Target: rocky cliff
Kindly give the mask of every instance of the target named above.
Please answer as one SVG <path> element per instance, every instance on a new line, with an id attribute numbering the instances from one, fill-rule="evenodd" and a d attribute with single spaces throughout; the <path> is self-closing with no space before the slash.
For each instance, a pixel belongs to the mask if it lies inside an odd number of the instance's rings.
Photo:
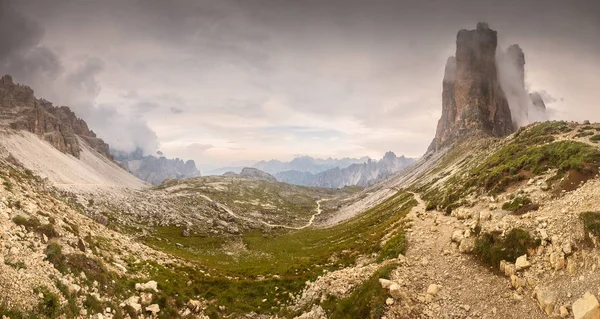
<path id="1" fill-rule="evenodd" d="M 480 131 L 497 137 L 506 136 L 514 131 L 509 105 L 498 80 L 498 72 L 496 62 L 497 32 L 493 30 L 485 23 L 478 23 L 476 30 L 460 30 L 457 35 L 456 44 L 456 55 L 447 60 L 443 82 L 442 105 L 442 115 L 438 123 L 435 139 L 430 146 L 430 150 L 435 150 L 454 141 L 458 136 L 467 131 Z"/>
<path id="2" fill-rule="evenodd" d="M 6 75 L 0 78 L 0 125 L 16 129 L 29 131 L 41 137 L 63 153 L 67 153 L 79 158 L 81 149 L 80 140 L 84 141 L 94 149 L 108 158 L 112 158 L 109 152 L 109 146 L 92 131 L 88 127 L 85 121 L 79 118 L 66 106 L 57 107 L 45 100 L 35 98 L 33 90 L 27 86 L 15 84 L 10 76 Z"/>
<path id="3" fill-rule="evenodd" d="M 120 162 L 126 169 L 139 178 L 154 185 L 160 185 L 165 179 L 176 178 L 188 178 L 201 176 L 200 172 L 196 167 L 195 162 L 191 160 L 184 161 L 178 158 L 172 159 L 168 159 L 163 156 L 156 157 L 151 155 L 147 156 L 143 156 L 142 149 L 138 149 L 132 153 L 128 153 L 117 151 L 112 151 L 116 161 Z"/>
<path id="4" fill-rule="evenodd" d="M 393 152 L 387 152 L 380 161 L 373 161 L 369 158 L 366 162 L 359 164 L 353 164 L 345 168 L 333 168 L 317 174 L 311 174 L 307 172 L 291 171 L 281 172 L 274 175 L 279 181 L 298 185 L 329 188 L 340 188 L 353 185 L 364 186 L 370 185 L 382 180 L 406 167 L 414 162 L 414 159 L 404 157 L 404 156 L 397 157 Z"/>

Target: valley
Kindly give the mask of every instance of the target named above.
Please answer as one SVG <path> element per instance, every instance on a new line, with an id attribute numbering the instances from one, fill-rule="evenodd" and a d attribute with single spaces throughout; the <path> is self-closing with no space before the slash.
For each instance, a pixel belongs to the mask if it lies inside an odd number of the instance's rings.
<path id="1" fill-rule="evenodd" d="M 252 166 L 217 176 L 200 176 L 193 162 L 133 155 L 133 159 L 124 154 L 119 163 L 108 152 L 108 145 L 68 108 L 35 97 L 32 88 L 14 83 L 10 75 L 0 79 L 0 182 L 0 314 L 3 319 L 38 318 L 202 318 L 272 319 L 407 318 L 553 318 L 600 319 L 600 174 L 600 124 L 587 121 L 529 121 L 521 126 L 511 115 L 516 104 L 509 105 L 496 58 L 514 66 L 520 79 L 525 76 L 523 51 L 516 44 L 497 54 L 497 32 L 481 21 L 473 30 L 460 30 L 456 37 L 456 54 L 447 60 L 442 87 L 442 111 L 435 136 L 424 156 L 414 160 L 388 152 L 379 162 L 354 163 L 362 159 L 343 159 L 346 168 L 328 168 L 332 161 L 300 159 L 293 163 L 263 162 L 259 165 L 289 168 L 303 161 L 323 182 L 281 183 L 282 171 L 271 174 Z M 540 101 L 518 100 L 524 117 L 545 109 Z M 150 168 L 135 170 L 146 182 L 129 173 L 143 161 L 159 166 L 160 175 Z M 521 80 L 513 88 L 529 99 L 540 95 L 529 92 Z"/>

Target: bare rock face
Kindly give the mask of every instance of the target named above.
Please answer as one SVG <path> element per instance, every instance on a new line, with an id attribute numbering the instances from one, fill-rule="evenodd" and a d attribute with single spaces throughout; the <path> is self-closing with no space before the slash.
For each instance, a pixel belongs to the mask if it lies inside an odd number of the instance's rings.
<path id="1" fill-rule="evenodd" d="M 46 100 L 35 98 L 34 92 L 30 87 L 16 84 L 8 74 L 0 78 L 0 118 L 2 124 L 8 124 L 12 129 L 26 130 L 40 136 L 62 152 L 67 153 L 79 158 L 81 149 L 79 137 L 94 149 L 108 158 L 112 158 L 109 152 L 109 146 L 87 127 L 86 122 L 78 118 L 67 106 L 56 107 Z"/>
<path id="2" fill-rule="evenodd" d="M 496 61 L 497 33 L 489 28 L 486 23 L 478 23 L 476 30 L 460 30 L 457 35 L 456 46 L 456 56 L 448 59 L 443 82 L 442 105 L 442 116 L 439 120 L 435 138 L 429 150 L 435 150 L 454 141 L 461 134 L 471 131 L 481 131 L 490 135 L 500 137 L 506 136 L 514 131 L 509 106 L 498 80 Z"/>

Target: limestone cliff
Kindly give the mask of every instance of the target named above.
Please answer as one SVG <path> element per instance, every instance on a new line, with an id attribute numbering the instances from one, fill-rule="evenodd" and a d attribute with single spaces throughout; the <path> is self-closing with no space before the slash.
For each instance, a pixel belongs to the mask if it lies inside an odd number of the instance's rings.
<path id="1" fill-rule="evenodd" d="M 66 106 L 57 107 L 45 100 L 35 98 L 34 92 L 30 87 L 13 83 L 11 76 L 7 75 L 0 78 L 0 124 L 16 129 L 29 131 L 41 137 L 63 153 L 67 153 L 79 158 L 80 154 L 80 139 L 84 141 L 97 151 L 107 157 L 112 158 L 109 152 L 109 146 L 92 131 L 88 127 L 85 121 L 79 118 Z"/>
<path id="2" fill-rule="evenodd" d="M 493 30 L 485 23 L 478 23 L 476 30 L 460 30 L 457 35 L 455 56 L 448 59 L 444 73 L 442 100 L 442 115 L 438 123 L 435 139 L 430 146 L 430 150 L 435 150 L 450 143 L 463 133 L 473 131 L 480 131 L 490 135 L 500 137 L 508 135 L 514 131 L 509 105 L 498 80 L 498 73 L 496 62 L 497 32 Z"/>
<path id="3" fill-rule="evenodd" d="M 158 185 L 167 179 L 176 178 L 188 178 L 201 176 L 200 172 L 197 168 L 193 160 L 184 161 L 178 158 L 173 159 L 169 159 L 163 156 L 161 152 L 157 152 L 159 157 L 151 156 L 153 155 L 144 156 L 142 149 L 137 149 L 136 151 L 129 153 L 121 151 L 111 150 L 115 160 L 119 163 L 134 175 L 139 178 L 154 185 Z"/>

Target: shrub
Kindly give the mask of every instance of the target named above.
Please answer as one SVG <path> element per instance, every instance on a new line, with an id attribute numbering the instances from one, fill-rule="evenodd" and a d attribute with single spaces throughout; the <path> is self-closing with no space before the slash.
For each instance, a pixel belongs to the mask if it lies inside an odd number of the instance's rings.
<path id="1" fill-rule="evenodd" d="M 102 313 L 104 310 L 102 302 L 99 301 L 96 297 L 91 295 L 87 295 L 85 301 L 84 299 L 83 305 L 86 309 L 91 311 L 94 313 Z"/>
<path id="2" fill-rule="evenodd" d="M 511 262 L 515 262 L 518 257 L 527 254 L 528 249 L 537 247 L 539 244 L 539 240 L 534 240 L 527 231 L 517 228 L 513 228 L 503 239 L 498 232 L 488 233 L 484 233 L 478 236 L 475 243 L 475 248 L 472 253 L 483 263 L 497 268 L 501 260 L 505 260 Z"/>
<path id="3" fill-rule="evenodd" d="M 41 224 L 39 220 L 35 217 L 30 217 L 29 219 L 23 216 L 19 215 L 16 215 L 12 220 L 14 223 L 20 226 L 24 226 L 27 230 L 33 230 L 40 226 Z"/>
<path id="4" fill-rule="evenodd" d="M 43 298 L 38 305 L 38 309 L 39 313 L 44 315 L 48 318 L 57 318 L 60 313 L 60 304 L 58 296 L 44 288 L 42 290 Z"/>
<path id="5" fill-rule="evenodd" d="M 12 267 L 18 270 L 21 269 L 25 269 L 27 268 L 25 264 L 21 261 L 13 262 L 6 259 L 5 259 L 4 263 L 7 265 Z"/>
<path id="6" fill-rule="evenodd" d="M 595 135 L 591 137 L 590 136 L 590 140 L 595 142 L 600 141 L 600 134 L 596 134 L 598 135 Z"/>
<path id="7" fill-rule="evenodd" d="M 66 273 L 67 269 L 66 264 L 66 259 L 62 252 L 62 248 L 57 242 L 52 242 L 47 245 L 46 252 L 46 257 L 49 262 L 54 265 L 54 267 L 62 273 Z"/>
<path id="8" fill-rule="evenodd" d="M 12 191 L 12 185 L 9 181 L 5 181 L 4 180 L 3 185 L 5 189 L 5 190 L 10 191 Z"/>
<path id="9" fill-rule="evenodd" d="M 530 199 L 528 197 L 524 196 L 517 196 L 511 200 L 506 202 L 502 205 L 502 209 L 514 212 L 515 211 L 523 207 L 532 203 Z"/>
<path id="10" fill-rule="evenodd" d="M 600 238 L 600 212 L 584 212 L 580 214 L 580 218 L 583 222 L 585 230 L 589 233 L 590 233 L 599 238 Z"/>

